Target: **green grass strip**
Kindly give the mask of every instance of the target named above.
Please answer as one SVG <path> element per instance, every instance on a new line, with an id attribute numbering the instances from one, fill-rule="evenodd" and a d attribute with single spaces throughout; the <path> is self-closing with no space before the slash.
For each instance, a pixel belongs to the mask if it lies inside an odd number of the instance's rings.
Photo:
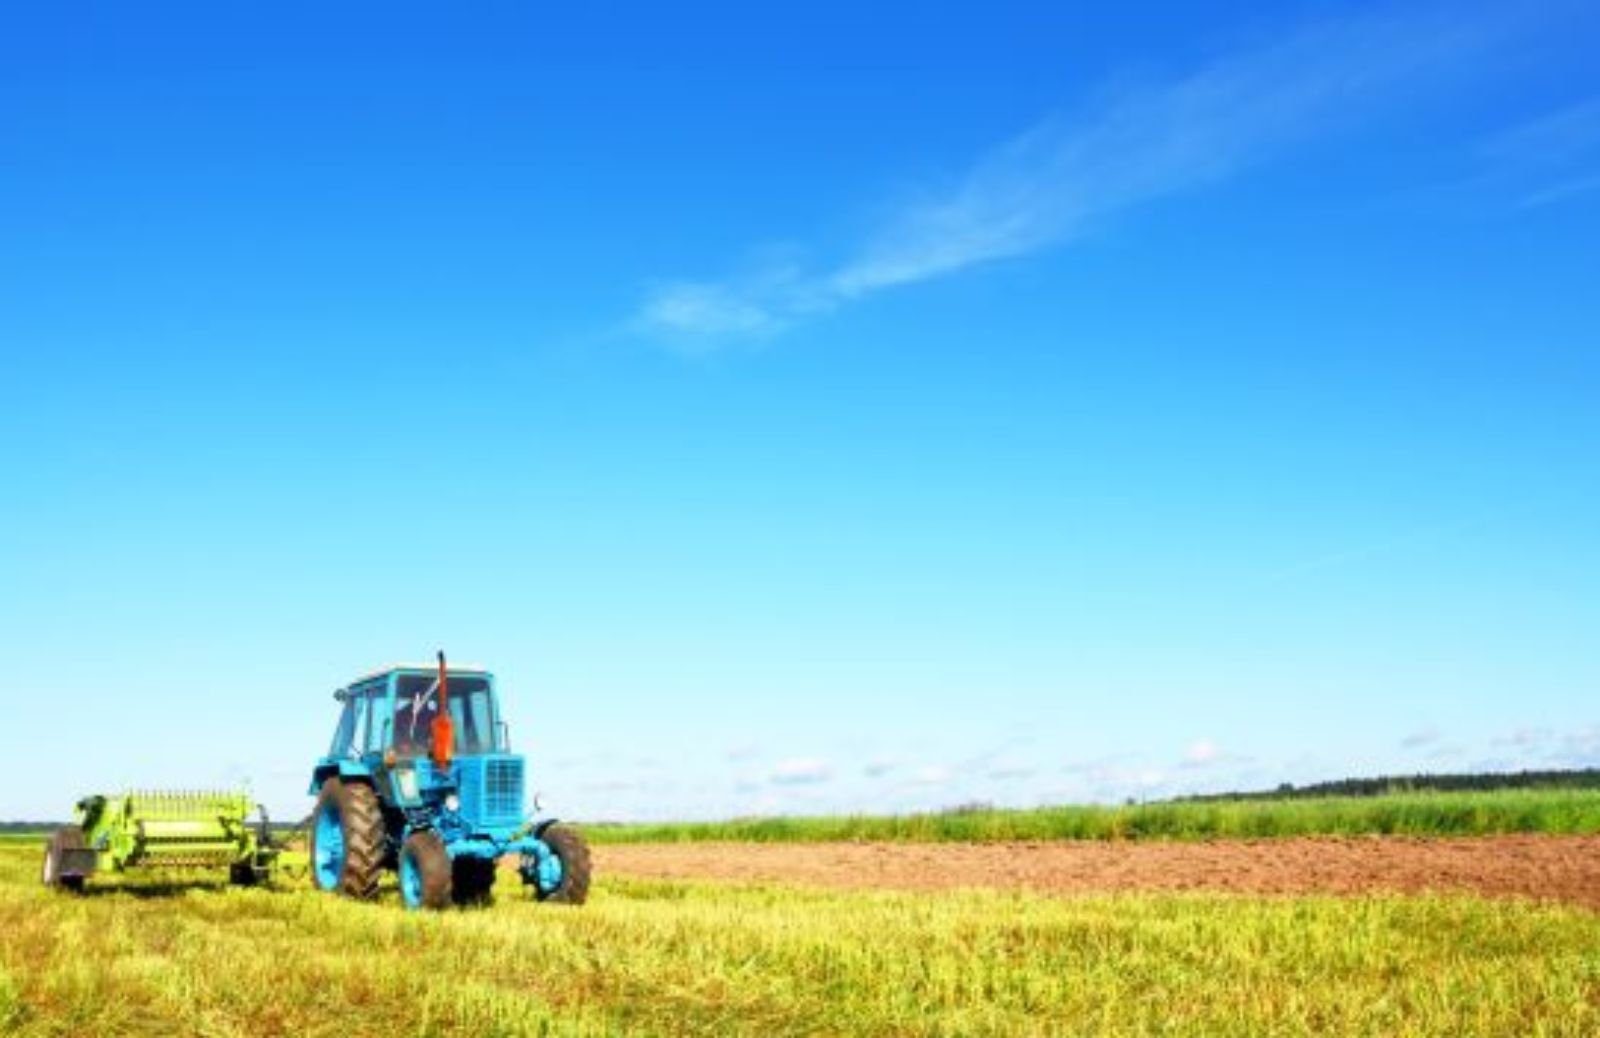
<path id="1" fill-rule="evenodd" d="M 798 842 L 854 841 L 979 842 L 1026 840 L 1098 840 L 1264 838 L 1320 835 L 1381 835 L 1458 836 L 1515 833 L 1586 834 L 1600 832 L 1600 790 L 1514 789 L 1482 792 L 1398 792 L 1379 796 L 1170 802 L 1120 806 L 1070 806 L 1017 810 L 964 810 L 891 816 L 773 817 L 710 822 L 586 825 L 585 832 L 594 843 L 648 843 L 701 841 Z"/>

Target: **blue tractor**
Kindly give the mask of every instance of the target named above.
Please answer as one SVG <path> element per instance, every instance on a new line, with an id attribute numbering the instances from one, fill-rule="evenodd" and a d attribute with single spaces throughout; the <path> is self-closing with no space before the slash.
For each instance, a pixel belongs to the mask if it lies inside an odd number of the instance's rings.
<path id="1" fill-rule="evenodd" d="M 317 798 L 310 829 L 311 873 L 318 889 L 360 899 L 374 897 L 383 870 L 397 870 L 402 901 L 412 910 L 487 902 L 492 893 L 499 858 L 516 854 L 521 881 L 540 900 L 576 904 L 586 901 L 591 871 L 589 850 L 577 829 L 550 820 L 536 822 L 524 817 L 525 759 L 510 751 L 507 726 L 501 719 L 493 675 L 481 669 L 448 667 L 441 652 L 436 665 L 396 666 L 362 677 L 334 694 L 343 708 L 329 753 L 315 767 L 309 792 Z"/>

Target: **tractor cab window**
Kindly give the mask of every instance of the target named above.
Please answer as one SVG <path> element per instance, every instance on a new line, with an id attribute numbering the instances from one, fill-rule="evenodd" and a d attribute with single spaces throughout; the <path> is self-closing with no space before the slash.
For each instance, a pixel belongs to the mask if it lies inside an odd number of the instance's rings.
<path id="1" fill-rule="evenodd" d="M 331 750 L 331 756 L 359 758 L 365 753 L 373 752 L 378 749 L 375 731 L 376 711 L 373 700 L 376 693 L 371 688 L 346 690 L 343 694 L 344 707 Z"/>
<path id="2" fill-rule="evenodd" d="M 367 694 L 353 700 L 354 714 L 354 726 L 350 749 L 350 756 L 359 757 L 371 749 L 370 723 L 372 712 L 371 706 L 372 698 Z"/>
<path id="3" fill-rule="evenodd" d="M 354 704 L 346 697 L 343 702 L 343 709 L 329 751 L 329 755 L 336 758 L 346 756 L 349 752 L 353 736 L 355 717 Z M 348 696 L 347 692 L 341 691 L 340 696 Z"/>
<path id="4" fill-rule="evenodd" d="M 393 729 L 393 745 L 397 755 L 424 756 L 431 747 L 432 724 L 440 707 L 438 676 L 403 675 L 398 678 Z M 454 752 L 459 755 L 474 755 L 495 751 L 492 702 L 488 682 L 485 678 L 451 676 L 447 691 L 454 732 Z"/>

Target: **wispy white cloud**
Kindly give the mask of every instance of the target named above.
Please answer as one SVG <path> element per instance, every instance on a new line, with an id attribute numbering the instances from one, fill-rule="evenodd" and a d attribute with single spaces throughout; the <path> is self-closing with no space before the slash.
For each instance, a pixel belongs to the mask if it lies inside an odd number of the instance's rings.
<path id="1" fill-rule="evenodd" d="M 1036 767 L 1024 761 L 1014 758 L 1007 758 L 994 762 L 985 773 L 985 777 L 992 781 L 1009 782 L 1031 778 L 1039 771 Z"/>
<path id="2" fill-rule="evenodd" d="M 1139 771 L 1135 780 L 1140 789 L 1146 792 L 1154 791 L 1168 782 L 1168 775 L 1160 769 L 1149 768 Z"/>
<path id="3" fill-rule="evenodd" d="M 1600 725 L 1591 725 L 1560 734 L 1557 744 L 1544 756 L 1548 762 L 1565 767 L 1600 767 Z"/>
<path id="4" fill-rule="evenodd" d="M 1459 745 L 1449 744 L 1440 744 L 1432 747 L 1427 754 L 1427 759 L 1436 766 L 1444 764 L 1459 764 L 1468 752 L 1467 748 Z"/>
<path id="5" fill-rule="evenodd" d="M 833 766 L 827 761 L 814 758 L 790 758 L 776 762 L 769 777 L 772 783 L 780 785 L 801 785 L 822 783 L 832 779 L 834 772 Z"/>
<path id="6" fill-rule="evenodd" d="M 655 285 L 632 321 L 635 329 L 693 352 L 769 335 L 805 317 L 821 314 L 885 289 L 912 284 L 1066 242 L 1120 211 L 1222 180 L 1326 126 L 1355 106 L 1492 40 L 1496 34 L 1454 8 L 1447 12 L 1359 17 L 1300 28 L 1261 45 L 1242 48 L 1184 76 L 1101 92 L 1097 100 L 1072 114 L 1048 118 L 980 158 L 951 186 L 905 203 L 840 262 L 809 270 L 786 263 L 716 280 L 674 280 Z"/>
<path id="7" fill-rule="evenodd" d="M 1530 751 L 1540 748 L 1548 744 L 1552 736 L 1551 730 L 1542 727 L 1522 726 L 1492 739 L 1492 745 L 1496 747 Z"/>
<path id="8" fill-rule="evenodd" d="M 780 326 L 780 317 L 774 311 L 771 301 L 761 297 L 771 295 L 771 289 L 758 289 L 751 285 L 703 283 L 668 283 L 655 290 L 645 304 L 640 315 L 641 325 L 667 331 L 690 332 L 704 336 L 760 335 L 772 332 Z"/>
<path id="9" fill-rule="evenodd" d="M 1484 145 L 1483 153 L 1493 179 L 1522 186 L 1515 206 L 1521 209 L 1539 208 L 1600 190 L 1600 95 L 1566 104 L 1494 134 Z"/>
<path id="10" fill-rule="evenodd" d="M 1191 772 L 1204 770 L 1233 769 L 1252 763 L 1252 758 L 1245 755 L 1226 751 L 1210 738 L 1202 738 L 1191 743 L 1178 765 L 1178 769 Z"/>
<path id="11" fill-rule="evenodd" d="M 626 779 L 602 779 L 581 783 L 578 788 L 584 792 L 602 794 L 631 792 L 644 788 L 639 781 Z"/>
<path id="12" fill-rule="evenodd" d="M 884 777 L 894 770 L 897 766 L 895 762 L 888 759 L 881 758 L 868 761 L 861 770 L 864 776 L 875 779 Z"/>
<path id="13" fill-rule="evenodd" d="M 1523 506 L 1500 509 L 1401 531 L 1390 537 L 1355 543 L 1342 548 L 1303 559 L 1275 570 L 1267 575 L 1266 580 L 1273 583 L 1282 582 L 1327 570 L 1370 562 L 1386 556 L 1414 550 L 1450 540 L 1524 511 Z"/>
<path id="14" fill-rule="evenodd" d="M 1495 135 L 1485 146 L 1485 151 L 1492 156 L 1550 162 L 1570 161 L 1588 156 L 1600 142 L 1600 95 L 1566 104 L 1520 123 Z"/>
<path id="15" fill-rule="evenodd" d="M 1600 190 L 1600 173 L 1562 180 L 1535 190 L 1524 196 L 1518 201 L 1518 207 L 1524 209 L 1538 208 L 1595 192 Z"/>
<path id="16" fill-rule="evenodd" d="M 1430 725 L 1407 734 L 1401 741 L 1400 745 L 1404 749 L 1418 749 L 1434 745 L 1439 742 L 1442 737 L 1442 732 L 1436 727 Z"/>

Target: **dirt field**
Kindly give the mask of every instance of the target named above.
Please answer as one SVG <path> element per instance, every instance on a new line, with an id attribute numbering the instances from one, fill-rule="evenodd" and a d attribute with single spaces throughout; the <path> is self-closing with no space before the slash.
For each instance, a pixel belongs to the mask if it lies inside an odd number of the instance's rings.
<path id="1" fill-rule="evenodd" d="M 1258 894 L 1356 894 L 1370 892 L 1468 891 L 1490 896 L 1519 896 L 1568 902 L 1600 910 L 1600 836 L 1494 836 L 1452 839 L 1375 837 L 1160 843 L 1067 842 L 991 844 L 911 844 L 901 843 L 767 844 L 692 843 L 601 846 L 594 849 L 597 871 L 635 876 L 793 882 L 843 888 L 939 889 L 980 886 L 1029 889 L 1065 895 L 1115 891 L 1219 891 Z"/>

